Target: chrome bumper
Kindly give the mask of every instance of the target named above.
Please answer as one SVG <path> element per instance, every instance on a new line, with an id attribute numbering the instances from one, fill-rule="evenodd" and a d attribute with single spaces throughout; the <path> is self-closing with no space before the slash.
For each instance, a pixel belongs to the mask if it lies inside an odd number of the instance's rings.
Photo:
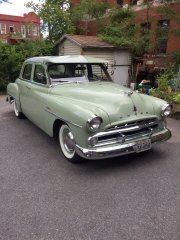
<path id="1" fill-rule="evenodd" d="M 107 146 L 103 146 L 94 148 L 88 148 L 88 149 L 80 147 L 81 146 L 76 145 L 76 152 L 79 156 L 83 158 L 92 160 L 95 159 L 102 159 L 124 155 L 136 152 L 136 146 L 138 141 L 145 139 L 148 139 L 146 138 L 140 138 L 135 141 L 130 142 L 122 144 L 115 144 Z M 170 130 L 166 129 L 165 129 L 160 132 L 152 134 L 150 138 L 151 139 L 151 143 L 154 144 L 163 142 L 167 140 L 171 137 L 171 133 Z"/>

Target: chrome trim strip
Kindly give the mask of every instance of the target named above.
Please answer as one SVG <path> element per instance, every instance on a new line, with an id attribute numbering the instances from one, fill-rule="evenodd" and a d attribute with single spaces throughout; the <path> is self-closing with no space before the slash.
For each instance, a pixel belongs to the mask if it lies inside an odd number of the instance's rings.
<path id="1" fill-rule="evenodd" d="M 143 126 L 150 127 L 151 125 L 160 124 L 158 123 L 162 121 L 157 119 L 156 120 L 154 119 L 141 119 L 143 120 L 139 120 L 132 122 L 130 122 L 114 126 L 114 127 L 112 126 L 108 128 L 107 127 L 107 131 L 111 131 L 120 129 L 124 129 L 126 127 L 131 127 L 139 125 L 137 126 Z"/>
<path id="2" fill-rule="evenodd" d="M 66 120 L 60 117 L 56 114 L 52 112 L 47 108 L 49 107 L 47 107 L 46 106 L 44 110 L 49 113 L 61 120 L 65 122 L 73 125 L 79 128 L 82 128 L 82 126 L 76 124 Z"/>

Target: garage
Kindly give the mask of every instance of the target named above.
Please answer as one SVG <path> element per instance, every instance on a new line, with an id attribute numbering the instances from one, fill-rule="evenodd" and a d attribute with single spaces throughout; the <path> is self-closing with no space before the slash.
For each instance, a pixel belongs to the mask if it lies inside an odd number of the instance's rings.
<path id="1" fill-rule="evenodd" d="M 57 49 L 58 55 L 87 55 L 96 57 L 104 59 L 108 61 L 108 71 L 112 78 L 114 82 L 125 86 L 129 86 L 130 84 L 130 73 L 129 75 L 131 68 L 131 51 L 128 49 L 123 47 L 123 48 L 110 44 L 102 40 L 98 37 L 96 36 L 76 35 L 72 35 L 66 34 L 56 43 L 56 47 Z"/>

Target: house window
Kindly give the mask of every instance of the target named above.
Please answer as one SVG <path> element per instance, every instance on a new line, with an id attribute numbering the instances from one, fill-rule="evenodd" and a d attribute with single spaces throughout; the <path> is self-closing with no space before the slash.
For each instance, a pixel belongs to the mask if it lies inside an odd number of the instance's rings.
<path id="1" fill-rule="evenodd" d="M 167 47 L 168 38 L 169 24 L 169 20 L 160 20 L 159 22 L 158 20 L 157 33 L 157 52 L 160 53 L 166 53 Z"/>
<path id="2" fill-rule="evenodd" d="M 34 36 L 38 36 L 38 27 L 34 25 L 32 27 L 32 35 Z"/>
<path id="3" fill-rule="evenodd" d="M 27 27 L 28 34 L 30 37 L 31 33 L 31 26 L 29 24 Z"/>
<path id="4" fill-rule="evenodd" d="M 123 0 L 117 0 L 117 4 L 122 7 L 123 5 Z"/>
<path id="5" fill-rule="evenodd" d="M 144 33 L 149 30 L 151 29 L 151 23 L 147 22 L 145 22 L 141 24 L 141 32 Z"/>
<path id="6" fill-rule="evenodd" d="M 14 33 L 14 25 L 10 25 L 9 29 L 10 31 L 10 33 Z"/>
<path id="7" fill-rule="evenodd" d="M 137 5 L 137 1 L 139 0 L 131 0 L 130 3 L 132 5 Z"/>
<path id="8" fill-rule="evenodd" d="M 0 34 L 6 34 L 6 24 L 2 23 L 0 23 Z"/>
<path id="9" fill-rule="evenodd" d="M 24 25 L 21 26 L 21 31 L 22 37 L 24 37 L 25 39 L 26 35 L 26 26 Z"/>
<path id="10" fill-rule="evenodd" d="M 168 29 L 169 27 L 169 20 L 159 20 L 158 24 L 159 26 L 160 27 L 164 29 Z"/>

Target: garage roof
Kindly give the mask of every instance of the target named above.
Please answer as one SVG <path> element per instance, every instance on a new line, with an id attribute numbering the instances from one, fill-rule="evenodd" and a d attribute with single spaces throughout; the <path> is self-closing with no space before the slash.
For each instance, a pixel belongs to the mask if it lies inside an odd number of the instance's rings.
<path id="1" fill-rule="evenodd" d="M 110 44 L 104 41 L 100 38 L 96 36 L 77 35 L 76 35 L 66 34 L 61 37 L 60 40 L 55 44 L 58 45 L 63 42 L 63 41 L 67 39 L 77 45 L 83 48 L 117 48 L 117 46 Z M 124 47 L 123 48 L 124 50 Z"/>

